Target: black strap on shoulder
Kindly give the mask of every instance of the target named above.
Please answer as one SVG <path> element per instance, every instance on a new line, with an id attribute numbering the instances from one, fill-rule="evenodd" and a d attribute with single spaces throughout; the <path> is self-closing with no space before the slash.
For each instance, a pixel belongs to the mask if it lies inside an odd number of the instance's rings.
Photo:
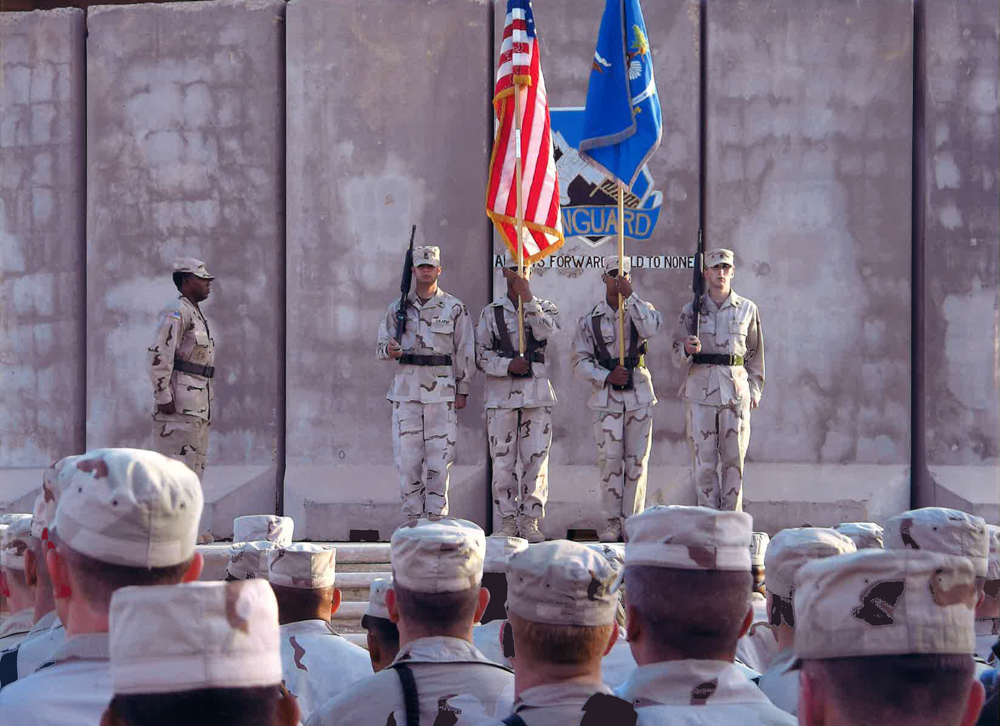
<path id="1" fill-rule="evenodd" d="M 611 371 L 618 363 L 618 356 L 612 356 L 603 338 L 600 326 L 602 315 L 596 315 L 591 317 L 593 334 L 595 342 L 595 352 L 599 363 L 608 362 L 614 365 L 603 365 Z M 644 363 L 641 358 L 648 350 L 645 342 L 639 343 L 639 335 L 634 322 L 630 320 L 630 337 L 626 364 L 627 368 L 641 367 Z"/>
<path id="2" fill-rule="evenodd" d="M 611 358 L 610 352 L 604 340 L 600 325 L 603 315 L 593 315 L 591 318 L 592 329 L 596 350 L 598 360 L 607 359 Z"/>
<path id="3" fill-rule="evenodd" d="M 397 663 L 391 666 L 397 673 L 403 690 L 406 719 L 406 726 L 419 726 L 420 719 L 419 704 L 419 697 L 414 676 L 409 666 L 404 663 Z"/>
<path id="4" fill-rule="evenodd" d="M 508 716 L 501 721 L 507 726 L 527 726 L 527 725 L 521 716 L 515 713 L 513 713 Z"/>
<path id="5" fill-rule="evenodd" d="M 506 358 L 512 358 L 516 356 L 510 340 L 509 330 L 506 325 L 503 306 L 497 305 L 493 307 L 497 333 L 498 331 L 497 345 L 502 356 Z"/>
<path id="6" fill-rule="evenodd" d="M 17 657 L 19 648 L 14 648 L 3 653 L 0 657 L 0 688 L 4 687 L 18 679 L 17 668 Z"/>

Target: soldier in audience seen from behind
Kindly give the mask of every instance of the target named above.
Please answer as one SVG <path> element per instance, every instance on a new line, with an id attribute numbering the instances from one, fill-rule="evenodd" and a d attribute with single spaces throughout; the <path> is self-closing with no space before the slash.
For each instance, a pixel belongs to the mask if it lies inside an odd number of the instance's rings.
<path id="1" fill-rule="evenodd" d="M 368 652 L 344 639 L 331 627 L 330 620 L 341 604 L 341 591 L 335 588 L 335 567 L 336 553 L 333 548 L 304 543 L 298 543 L 268 551 L 268 578 L 277 600 L 281 632 L 281 655 L 284 686 L 298 699 L 301 716 L 304 721 L 319 703 L 347 690 L 356 681 L 373 673 Z"/>
<path id="2" fill-rule="evenodd" d="M 753 623 L 749 631 L 737 643 L 736 659 L 760 673 L 764 673 L 779 650 L 778 643 L 773 631 L 766 626 L 768 620 L 765 575 L 765 557 L 770 539 L 766 532 L 753 532 L 750 546 L 751 562 L 751 574 L 753 578 L 753 589 L 750 595 L 751 604 L 753 611 Z"/>
<path id="3" fill-rule="evenodd" d="M 233 527 L 234 531 L 233 543 L 263 541 L 271 542 L 280 547 L 287 547 L 293 543 L 294 522 L 291 517 L 260 514 L 240 516 L 234 519 Z"/>
<path id="4" fill-rule="evenodd" d="M 31 548 L 31 515 L 11 523 L 0 535 L 0 587 L 12 613 L 0 625 L 0 650 L 14 648 L 24 640 L 31 629 L 34 620 L 35 586 L 33 577 L 29 582 L 26 572 L 26 554 Z"/>
<path id="5" fill-rule="evenodd" d="M 110 678 L 114 695 L 99 723 L 104 726 L 294 726 L 300 721 L 297 701 L 282 685 L 282 662 L 279 653 L 278 611 L 275 598 L 265 581 L 249 581 L 236 583 L 206 582 L 170 586 L 122 588 L 112 596 L 110 615 Z M 95 724 L 99 722 L 80 720 L 64 723 Z"/>
<path id="6" fill-rule="evenodd" d="M 367 633 L 368 653 L 372 669 L 376 673 L 382 671 L 394 661 L 400 647 L 398 627 L 390 618 L 386 602 L 386 592 L 393 587 L 391 575 L 374 579 L 370 589 L 369 602 L 359 624 Z"/>
<path id="7" fill-rule="evenodd" d="M 995 669 L 997 668 L 997 659 L 993 649 L 1000 638 L 1000 527 L 993 525 L 987 525 L 990 541 L 987 578 L 984 587 L 984 597 L 980 599 L 976 612 L 976 655 Z"/>
<path id="8" fill-rule="evenodd" d="M 528 543 L 526 539 L 495 534 L 486 538 L 482 587 L 488 590 L 490 597 L 489 603 L 479 622 L 473 626 L 473 643 L 480 652 L 494 662 L 513 668 L 508 652 L 513 648 L 509 632 L 505 629 L 507 616 L 506 605 L 508 594 L 507 562 L 511 556 L 528 548 Z M 506 646 L 503 641 L 505 637 L 507 641 Z"/>
<path id="9" fill-rule="evenodd" d="M 838 524 L 834 530 L 850 538 L 855 543 L 857 550 L 868 549 L 884 549 L 883 528 L 874 522 L 850 522 Z"/>

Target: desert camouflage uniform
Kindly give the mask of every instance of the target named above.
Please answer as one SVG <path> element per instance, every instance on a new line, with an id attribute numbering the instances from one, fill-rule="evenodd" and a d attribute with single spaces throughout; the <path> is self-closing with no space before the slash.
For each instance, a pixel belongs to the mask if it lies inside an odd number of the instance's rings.
<path id="1" fill-rule="evenodd" d="M 633 386 L 632 390 L 618 391 L 605 382 L 611 371 L 599 365 L 591 318 L 600 317 L 600 329 L 609 352 L 616 360 L 618 352 L 618 313 L 603 299 L 591 312 L 579 318 L 573 341 L 573 369 L 577 378 L 592 383 L 592 392 L 587 406 L 595 412 L 594 431 L 598 452 L 598 463 L 601 479 L 601 503 L 603 516 L 607 519 L 630 516 L 643 510 L 645 502 L 647 467 L 652 437 L 653 407 L 657 402 L 648 368 L 636 367 L 633 373 Z M 662 315 L 650 304 L 633 293 L 625 302 L 625 349 L 628 356 L 630 337 L 630 323 L 635 325 L 640 344 L 657 333 L 662 325 Z"/>
<path id="2" fill-rule="evenodd" d="M 175 370 L 174 358 L 197 365 L 214 366 L 214 343 L 206 318 L 195 304 L 183 296 L 177 298 L 159 313 L 155 342 L 149 349 L 149 374 L 154 388 L 155 404 L 175 402 L 176 414 L 159 413 L 153 406 L 153 450 L 184 463 L 202 478 L 205 470 L 214 394 L 212 379 Z"/>
<path id="3" fill-rule="evenodd" d="M 399 474 L 403 513 L 407 515 L 426 513 L 447 515 L 448 509 L 447 496 L 450 468 L 454 460 L 457 435 L 456 394 L 468 395 L 472 367 L 474 336 L 468 311 L 462 302 L 439 288 L 431 299 L 422 304 L 414 291 L 410 293 L 406 314 L 406 326 L 401 345 L 404 353 L 423 355 L 452 355 L 452 366 L 420 366 L 400 363 L 387 397 L 392 404 L 393 452 Z M 380 325 L 376 351 L 377 360 L 392 360 L 386 347 L 395 334 L 398 298 L 389 307 Z"/>
<path id="4" fill-rule="evenodd" d="M 34 611 L 33 607 L 29 607 L 8 616 L 0 625 L 0 651 L 14 648 L 24 641 L 31 630 Z"/>
<path id="5" fill-rule="evenodd" d="M 492 493 L 500 517 L 519 515 L 538 519 L 543 518 L 548 491 L 548 463 L 552 437 L 551 410 L 557 399 L 547 373 L 546 363 L 534 361 L 531 365 L 532 376 L 523 378 L 509 376 L 507 371 L 511 358 L 503 356 L 498 342 L 499 333 L 495 318 L 497 306 L 502 309 L 512 350 L 518 351 L 518 307 L 504 294 L 483 310 L 475 330 L 477 367 L 486 373 L 485 403 L 490 451 L 493 465 Z M 545 341 L 558 330 L 556 318 L 558 311 L 552 302 L 535 297 L 523 304 L 526 338 L 529 331 L 536 340 Z M 522 467 L 520 494 L 516 469 L 519 457 Z"/>
<path id="6" fill-rule="evenodd" d="M 687 437 L 692 459 L 692 475 L 699 505 L 719 509 L 741 511 L 744 461 L 750 438 L 750 402 L 759 403 L 764 385 L 764 344 L 759 312 L 753 302 L 732 292 L 718 307 L 707 293 L 702 298 L 699 335 L 702 345 L 702 354 L 728 354 L 744 356 L 744 366 L 729 366 L 692 363 L 692 359 L 684 350 L 693 308 L 689 302 L 683 309 L 674 332 L 673 359 L 676 366 L 687 369 L 687 375 L 679 394 L 686 404 Z M 718 470 L 721 457 L 721 480 Z"/>

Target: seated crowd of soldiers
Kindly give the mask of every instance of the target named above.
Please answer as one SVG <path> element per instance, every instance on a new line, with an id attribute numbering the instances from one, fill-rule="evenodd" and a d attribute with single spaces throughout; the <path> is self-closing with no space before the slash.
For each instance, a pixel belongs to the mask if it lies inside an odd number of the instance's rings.
<path id="1" fill-rule="evenodd" d="M 476 524 L 452 517 L 421 518 L 402 525 L 391 537 L 391 576 L 375 580 L 361 623 L 367 634 L 367 650 L 337 634 L 330 623 L 341 604 L 334 547 L 292 541 L 292 520 L 260 514 L 236 519 L 225 581 L 202 581 L 203 557 L 196 545 L 204 501 L 198 477 L 185 465 L 148 450 L 101 449 L 60 460 L 47 470 L 32 515 L 1 515 L 0 583 L 12 614 L 0 625 L 0 723 L 4 726 L 394 726 L 714 724 L 892 724 L 950 726 L 997 723 L 1000 529 L 962 511 L 935 507 L 906 511 L 884 522 L 784 529 L 769 539 L 746 513 L 687 506 L 653 506 L 625 521 L 625 545 L 558 540 L 533 544 L 512 536 L 487 536 Z"/>

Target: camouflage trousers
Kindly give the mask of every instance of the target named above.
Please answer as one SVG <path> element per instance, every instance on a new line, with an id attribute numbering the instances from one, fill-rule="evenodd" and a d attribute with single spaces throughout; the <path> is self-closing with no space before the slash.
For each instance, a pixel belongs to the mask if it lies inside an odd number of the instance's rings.
<path id="1" fill-rule="evenodd" d="M 448 515 L 447 494 L 451 467 L 454 461 L 457 436 L 457 414 L 453 402 L 427 403 L 394 401 L 392 413 L 393 450 L 400 481 L 400 494 L 404 515 L 428 513 L 428 514 Z"/>
<path id="2" fill-rule="evenodd" d="M 698 505 L 721 510 L 742 511 L 742 494 L 744 461 L 750 438 L 750 419 L 749 402 L 743 405 L 715 406 L 698 404 L 688 401 L 686 405 L 687 413 L 687 436 L 692 462 L 692 474 Z M 721 478 L 719 471 L 721 458 Z"/>
<path id="3" fill-rule="evenodd" d="M 540 519 L 544 517 L 544 509 L 548 493 L 548 461 L 552 440 L 551 407 L 514 408 L 488 408 L 486 412 L 490 455 L 493 467 L 492 490 L 495 505 L 501 517 L 520 515 Z M 517 465 L 519 458 L 521 463 L 520 488 L 518 484 Z"/>
<path id="4" fill-rule="evenodd" d="M 594 431 L 598 452 L 598 465 L 600 476 L 600 494 L 602 514 L 605 519 L 625 518 L 644 511 L 647 477 L 647 466 L 651 445 L 653 420 L 652 407 L 648 406 L 629 411 L 622 406 L 621 410 L 598 410 L 594 425 Z"/>
<path id="5" fill-rule="evenodd" d="M 152 449 L 166 456 L 184 463 L 202 479 L 206 468 L 210 422 L 200 418 L 184 414 L 172 414 L 154 413 L 153 418 Z"/>

